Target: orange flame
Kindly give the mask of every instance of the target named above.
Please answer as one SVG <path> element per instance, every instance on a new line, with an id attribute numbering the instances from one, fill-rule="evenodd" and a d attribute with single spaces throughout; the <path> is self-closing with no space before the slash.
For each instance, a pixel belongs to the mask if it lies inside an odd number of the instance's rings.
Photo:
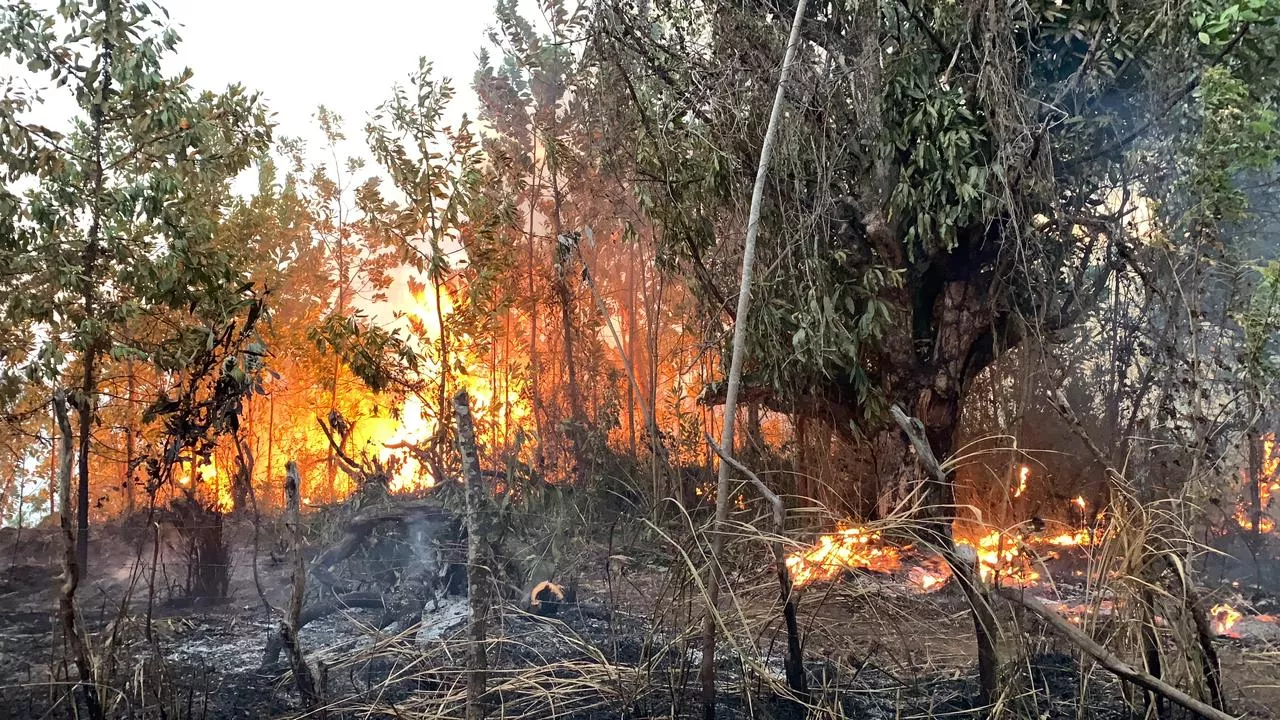
<path id="1" fill-rule="evenodd" d="M 1264 534 L 1274 532 L 1276 524 L 1274 518 L 1267 514 L 1273 494 L 1280 491 L 1280 480 L 1265 483 L 1265 479 L 1275 478 L 1280 470 L 1280 455 L 1276 451 L 1275 433 L 1268 433 L 1263 438 L 1263 458 L 1259 481 L 1259 497 L 1262 514 L 1259 520 L 1258 531 Z M 1245 530 L 1253 530 L 1251 503 L 1246 498 L 1238 504 L 1234 516 L 1238 524 Z M 1245 487 L 1249 486 L 1248 471 L 1243 469 L 1242 474 Z"/>
<path id="2" fill-rule="evenodd" d="M 1232 628 L 1243 618 L 1243 614 L 1228 604 L 1223 603 L 1215 606 L 1210 610 L 1210 617 L 1215 634 L 1226 636 L 1232 635 Z"/>
<path id="3" fill-rule="evenodd" d="M 819 537 L 817 543 L 808 550 L 790 555 L 786 562 L 794 587 L 802 587 L 816 581 L 834 579 L 846 569 L 868 569 L 880 572 L 893 572 L 900 566 L 901 554 L 898 548 L 883 543 L 879 532 L 860 527 L 848 527 L 831 534 Z"/>
<path id="4" fill-rule="evenodd" d="M 903 562 L 903 556 L 911 551 L 911 547 L 897 547 L 884 540 L 879 532 L 860 527 L 848 527 L 822 536 L 807 550 L 793 553 L 786 559 L 793 583 L 798 589 L 814 582 L 834 580 L 845 568 L 865 568 L 880 572 L 895 572 Z M 973 550 L 981 580 L 1009 586 L 1030 586 L 1042 578 L 1025 549 L 1032 546 L 1044 545 L 1060 547 L 1093 545 L 1100 541 L 1102 532 L 1091 529 L 1083 529 L 1050 537 L 1027 537 L 1018 532 L 981 528 L 979 536 L 956 527 L 955 543 Z M 952 576 L 951 569 L 938 555 L 920 559 L 908 569 L 907 580 L 924 593 L 946 585 Z"/>
<path id="5" fill-rule="evenodd" d="M 920 592 L 927 593 L 941 588 L 949 582 L 952 576 L 951 569 L 943 562 L 931 560 L 924 564 L 911 567 L 908 573 L 908 581 L 917 587 Z"/>
<path id="6" fill-rule="evenodd" d="M 1083 546 L 1092 545 L 1094 541 L 1093 533 L 1087 529 L 1082 529 L 1071 533 L 1060 534 L 1049 538 L 1047 542 L 1052 545 L 1059 546 Z"/>
<path id="7" fill-rule="evenodd" d="M 1013 495 L 1014 498 L 1021 497 L 1027 487 L 1029 477 L 1032 469 L 1026 465 L 1022 465 L 1019 470 L 1019 478 L 1018 485 Z"/>
<path id="8" fill-rule="evenodd" d="M 955 543 L 971 547 L 976 553 L 978 560 L 978 569 L 982 580 L 989 582 L 997 578 L 1001 584 L 1023 586 L 1031 584 L 1040 579 L 1040 574 L 1031 567 L 1021 551 L 1024 541 L 1020 534 L 1013 533 L 1009 534 L 994 530 L 975 540 L 967 538 L 958 538 Z"/>

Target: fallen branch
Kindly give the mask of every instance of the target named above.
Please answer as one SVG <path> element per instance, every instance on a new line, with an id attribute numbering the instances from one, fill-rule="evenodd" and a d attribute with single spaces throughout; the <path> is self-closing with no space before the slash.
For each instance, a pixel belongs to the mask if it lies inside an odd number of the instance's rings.
<path id="1" fill-rule="evenodd" d="M 1184 562 L 1167 550 L 1154 550 L 1145 542 L 1142 550 L 1144 557 L 1149 556 L 1162 562 L 1176 576 L 1182 579 L 1182 590 L 1181 594 L 1183 607 L 1190 615 L 1201 654 L 1200 660 L 1202 673 L 1216 707 L 1225 714 L 1226 704 L 1221 685 L 1221 668 L 1207 620 L 1207 611 L 1200 599 L 1191 581 L 1183 571 Z M 1134 498 L 1130 483 L 1092 439 L 1064 394 L 1060 391 L 1046 395 L 1050 403 L 1076 436 L 1088 449 L 1097 463 L 1103 467 L 1110 484 L 1109 490 L 1112 497 Z M 1141 503 L 1131 500 L 1138 512 L 1142 512 Z"/>
<path id="2" fill-rule="evenodd" d="M 389 600 L 383 593 L 355 592 L 343 581 L 333 574 L 332 567 L 345 560 L 357 551 L 375 528 L 383 523 L 400 522 L 408 526 L 416 522 L 428 521 L 449 522 L 453 515 L 430 501 L 419 500 L 372 508 L 361 513 L 348 521 L 343 537 L 313 561 L 309 574 L 325 585 L 332 594 L 330 598 L 305 607 L 300 611 L 294 628 L 295 632 L 310 623 L 338 611 L 355 608 L 391 610 L 406 603 Z M 280 651 L 287 646 L 283 624 L 268 640 L 262 664 L 264 668 L 274 666 L 278 660 Z M 398 617 L 394 615 L 379 622 L 380 628 L 388 625 Z"/>
<path id="3" fill-rule="evenodd" d="M 787 635 L 788 656 L 784 664 L 787 684 L 802 703 L 808 700 L 808 693 L 792 583 L 781 539 L 785 529 L 785 501 L 768 487 L 758 476 L 735 459 L 724 454 L 711 436 L 706 434 L 706 441 L 723 462 L 744 475 L 749 480 L 771 505 L 774 530 L 774 537 L 771 544 L 780 591 L 780 598 L 783 608 L 782 612 Z"/>
<path id="4" fill-rule="evenodd" d="M 353 609 L 388 609 L 387 598 L 382 593 L 356 592 L 343 595 L 334 596 L 327 600 L 306 606 L 299 614 L 295 624 L 295 632 L 315 621 L 337 612 Z M 280 652 L 285 648 L 285 639 L 282 633 L 276 631 L 269 639 L 263 656 L 262 669 L 268 669 L 274 667 L 278 661 Z"/>
<path id="5" fill-rule="evenodd" d="M 361 545 L 373 529 L 381 524 L 389 522 L 404 522 L 411 517 L 420 516 L 428 520 L 447 522 L 453 517 L 448 511 L 441 508 L 433 501 L 419 500 L 375 507 L 358 514 L 348 521 L 342 538 L 319 555 L 312 564 L 310 573 L 337 593 L 349 592 L 349 588 L 330 571 L 333 566 L 351 556 Z"/>
<path id="6" fill-rule="evenodd" d="M 1208 720 L 1238 720 L 1233 716 L 1196 699 L 1184 692 L 1145 672 L 1131 666 L 1116 656 L 1035 597 L 1013 589 L 1002 589 L 998 591 L 1002 597 L 1023 607 L 1035 614 L 1057 633 L 1070 641 L 1118 677 L 1159 695 Z"/>

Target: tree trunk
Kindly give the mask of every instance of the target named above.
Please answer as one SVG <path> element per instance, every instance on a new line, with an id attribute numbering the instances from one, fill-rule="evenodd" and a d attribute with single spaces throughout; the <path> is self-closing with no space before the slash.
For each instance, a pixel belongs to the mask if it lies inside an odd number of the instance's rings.
<path id="1" fill-rule="evenodd" d="M 468 394 L 463 390 L 454 397 L 454 411 L 465 482 L 466 520 L 468 535 L 468 550 L 469 638 L 471 645 L 468 663 L 466 705 L 465 713 L 467 720 L 480 720 L 486 716 L 485 699 L 487 680 L 487 663 L 486 648 L 490 593 L 490 584 L 484 528 L 481 517 L 486 500 L 478 460 Z"/>
<path id="2" fill-rule="evenodd" d="M 107 108 L 113 68 L 114 43 L 110 36 L 113 31 L 112 0 L 99 0 L 99 10 L 103 16 L 102 38 L 99 55 L 99 84 L 95 89 L 94 103 L 90 111 L 91 129 L 91 182 L 92 188 L 90 221 L 82 254 L 83 278 L 82 303 L 85 322 L 91 321 L 95 318 L 96 288 L 94 278 L 100 247 L 102 228 L 105 173 L 104 148 Z M 96 360 L 99 348 L 99 339 L 96 333 L 92 332 L 82 338 L 83 372 L 78 402 L 79 444 L 76 554 L 80 570 L 86 570 L 88 562 L 90 487 L 89 457 L 93 416 L 96 403 Z"/>
<path id="3" fill-rule="evenodd" d="M 136 510 L 136 504 L 133 477 L 136 449 L 136 441 L 137 429 L 134 423 L 133 414 L 135 401 L 136 379 L 134 374 L 133 361 L 128 361 L 127 366 L 127 393 L 126 404 L 129 414 L 128 426 L 126 432 L 126 448 L 125 467 L 123 477 L 123 488 L 125 500 L 125 511 L 129 516 Z"/>
<path id="4" fill-rule="evenodd" d="M 59 484 L 59 519 L 64 543 L 62 583 L 59 596 L 59 616 L 79 677 L 79 683 L 75 687 L 75 696 L 85 708 L 90 720 L 99 720 L 103 715 L 85 639 L 76 621 L 75 594 L 79 583 L 78 560 L 79 545 L 73 542 L 70 515 L 70 482 L 72 462 L 71 447 L 72 430 L 68 416 L 65 395 L 59 390 L 53 399 L 53 412 L 61 432 Z"/>
<path id="5" fill-rule="evenodd" d="M 299 643 L 298 634 L 306 584 L 306 570 L 303 554 L 300 520 L 300 489 L 301 479 L 296 463 L 291 461 L 287 465 L 284 494 L 286 499 L 286 522 L 292 538 L 293 569 L 292 588 L 288 609 L 280 630 L 284 648 L 288 651 L 295 682 L 304 706 L 311 707 L 317 702 L 318 696 L 314 674 L 306 662 Z"/>

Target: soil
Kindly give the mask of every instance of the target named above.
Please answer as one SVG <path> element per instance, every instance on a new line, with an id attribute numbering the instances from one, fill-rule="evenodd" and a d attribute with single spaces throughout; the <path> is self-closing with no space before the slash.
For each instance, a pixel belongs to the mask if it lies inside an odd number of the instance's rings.
<path id="1" fill-rule="evenodd" d="M 284 659 L 277 667 L 261 668 L 263 650 L 279 619 L 265 611 L 254 581 L 250 522 L 231 520 L 227 532 L 232 548 L 228 599 L 213 603 L 191 603 L 182 594 L 186 571 L 173 538 L 163 538 L 148 624 L 148 575 L 133 568 L 150 566 L 150 544 L 144 541 L 139 565 L 138 531 L 107 527 L 95 533 L 88 574 L 78 594 L 82 622 L 90 629 L 96 658 L 115 657 L 113 692 L 106 693 L 114 717 L 205 719 L 292 717 L 303 714 Z M 685 577 L 646 547 L 600 547 L 589 552 L 574 583 L 575 599 L 552 617 L 537 617 L 509 605 L 493 619 L 490 685 L 505 717 L 600 718 L 700 717 L 697 699 L 697 601 Z M 948 589 L 922 596 L 896 577 L 853 573 L 841 581 L 805 589 L 799 607 L 813 701 L 838 718 L 980 717 L 972 708 L 976 687 L 971 621 L 958 592 Z M 455 642 L 468 617 L 465 598 L 449 596 L 426 610 L 420 629 L 376 631 L 377 611 L 351 610 L 312 622 L 299 635 L 311 665 L 320 671 L 325 703 L 324 717 L 424 717 L 448 703 L 464 657 Z M 60 545 L 54 531 L 0 529 L 0 698 L 0 718 L 72 718 L 68 665 L 54 614 Z M 769 689 L 781 685 L 783 648 L 768 565 L 733 577 L 734 587 L 746 588 L 727 623 L 750 634 L 766 652 L 761 662 L 739 656 L 728 643 L 719 653 L 721 718 L 799 718 L 796 707 Z M 1033 636 L 1028 674 L 1036 691 L 1023 698 L 1024 709 L 1042 718 L 1128 718 L 1120 686 L 1106 673 L 1088 665 L 1085 698 L 1080 702 L 1081 667 L 1076 650 L 1047 637 Z M 1219 649 L 1232 709 L 1253 718 L 1280 718 L 1280 641 L 1253 638 L 1221 641 Z M 263 538 L 256 568 L 264 596 L 275 608 L 286 605 L 291 573 L 279 544 Z M 127 619 L 115 622 L 132 585 Z M 117 652 L 105 653 L 114 632 Z"/>

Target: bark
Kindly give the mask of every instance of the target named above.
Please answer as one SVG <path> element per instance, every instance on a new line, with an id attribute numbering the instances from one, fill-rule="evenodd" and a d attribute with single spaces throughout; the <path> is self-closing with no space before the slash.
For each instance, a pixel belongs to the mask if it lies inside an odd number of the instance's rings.
<path id="1" fill-rule="evenodd" d="M 59 509 L 61 530 L 64 543 L 62 582 L 59 595 L 59 616 L 79 677 L 74 694 L 91 720 L 100 720 L 104 716 L 97 692 L 92 664 L 89 658 L 86 639 L 77 623 L 75 596 L 79 581 L 77 546 L 72 533 L 70 507 L 70 481 L 72 469 L 72 429 L 68 415 L 66 399 L 63 391 L 57 391 L 53 401 L 53 411 L 60 430 Z"/>
<path id="2" fill-rule="evenodd" d="M 772 507 L 773 537 L 769 545 L 775 561 L 775 571 L 779 586 L 783 620 L 787 635 L 787 659 L 783 662 L 788 686 L 795 693 L 797 701 L 806 702 L 808 698 L 807 682 L 803 662 L 803 655 L 792 583 L 782 542 L 784 537 L 786 508 L 784 499 L 774 492 L 754 473 L 732 457 L 724 455 L 711 436 L 707 434 L 708 445 L 719 455 L 721 462 L 726 463 L 747 477 Z"/>
<path id="3" fill-rule="evenodd" d="M 286 508 L 286 522 L 291 532 L 293 548 L 293 568 L 292 591 L 287 612 L 280 629 L 283 645 L 288 652 L 296 686 L 305 706 L 312 707 L 318 700 L 315 677 L 302 652 L 298 638 L 298 633 L 306 585 L 306 571 L 304 563 L 300 522 L 300 488 L 301 480 L 296 463 L 291 461 L 287 465 L 285 486 Z"/>
<path id="4" fill-rule="evenodd" d="M 734 424 L 738 394 L 741 381 L 754 262 L 761 210 L 769 163 L 781 116 L 786 84 L 791 72 L 807 0 L 798 0 L 759 160 L 748 219 L 734 328 L 731 362 L 727 383 L 720 451 L 723 458 L 733 458 Z M 717 631 L 716 617 L 720 584 L 719 557 L 723 549 L 723 528 L 727 519 L 730 465 L 722 461 L 719 468 L 717 487 L 716 510 L 712 531 L 712 544 L 707 587 L 707 610 L 703 625 L 700 676 L 704 718 L 714 720 L 716 715 L 715 666 Z"/>
<path id="5" fill-rule="evenodd" d="M 486 635 L 490 601 L 490 581 L 482 515 L 485 500 L 483 483 L 478 460 L 468 394 L 463 390 L 454 397 L 454 409 L 466 488 L 465 492 L 468 538 L 468 586 L 470 613 L 468 634 L 471 646 L 467 667 L 467 688 L 465 713 L 467 720 L 481 720 L 487 713 L 485 702 L 487 679 Z"/>

